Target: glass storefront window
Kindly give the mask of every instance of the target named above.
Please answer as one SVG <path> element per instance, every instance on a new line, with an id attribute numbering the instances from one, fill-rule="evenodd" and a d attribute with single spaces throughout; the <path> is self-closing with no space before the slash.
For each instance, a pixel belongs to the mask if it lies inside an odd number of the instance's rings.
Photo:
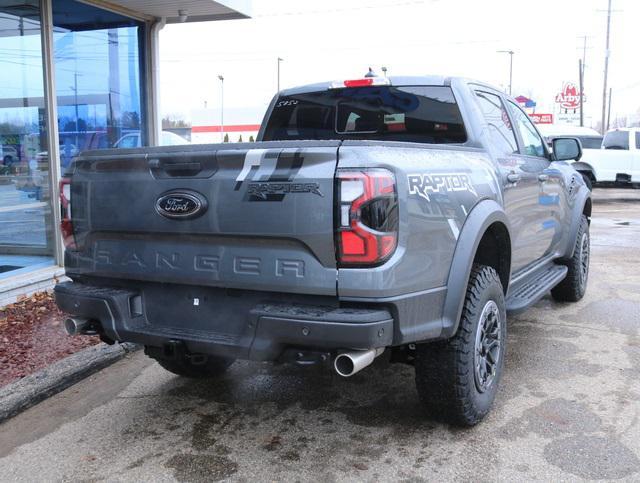
<path id="1" fill-rule="evenodd" d="M 58 208 L 50 193 L 51 178 L 41 32 L 40 2 L 36 0 L 0 1 L 0 279 L 31 269 L 55 264 L 53 258 L 57 228 L 53 226 L 52 210 Z M 53 25 L 53 49 L 59 138 L 60 166 L 63 173 L 73 157 L 83 150 L 147 145 L 144 112 L 144 79 L 143 44 L 145 37 L 145 24 L 124 16 L 75 0 L 56 0 L 52 3 Z"/>
<path id="2" fill-rule="evenodd" d="M 140 46 L 144 31 L 144 24 L 123 16 L 72 0 L 58 0 L 53 3 L 54 42 L 54 60 L 56 72 L 56 89 L 58 108 L 58 125 L 60 141 L 60 161 L 63 172 L 74 155 L 83 150 L 122 147 L 134 134 L 139 146 L 145 146 L 145 128 L 141 92 L 142 76 Z"/>
<path id="3" fill-rule="evenodd" d="M 54 234 L 52 223 L 52 208 L 49 185 L 50 175 L 47 159 L 47 134 L 42 56 L 39 1 L 0 2 L 0 278 L 24 270 L 53 264 Z"/>

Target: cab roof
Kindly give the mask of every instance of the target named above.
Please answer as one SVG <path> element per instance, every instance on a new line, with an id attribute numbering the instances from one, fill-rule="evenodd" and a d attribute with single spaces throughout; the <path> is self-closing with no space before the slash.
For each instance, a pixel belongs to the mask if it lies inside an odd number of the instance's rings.
<path id="1" fill-rule="evenodd" d="M 431 76 L 389 76 L 388 78 L 392 85 L 399 86 L 413 85 L 436 86 L 447 86 L 451 85 L 452 81 L 460 80 L 466 82 L 470 80 L 459 77 L 452 77 L 433 75 Z M 285 96 L 311 92 L 321 91 L 331 89 L 337 79 L 333 80 L 305 85 L 282 90 L 279 94 Z M 365 77 L 355 77 L 352 79 L 360 79 Z M 346 80 L 350 79 L 339 79 L 338 81 Z"/>

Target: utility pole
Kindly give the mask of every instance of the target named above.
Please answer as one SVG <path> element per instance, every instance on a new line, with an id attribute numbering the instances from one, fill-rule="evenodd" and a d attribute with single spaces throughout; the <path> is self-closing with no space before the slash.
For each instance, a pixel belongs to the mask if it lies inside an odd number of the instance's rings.
<path id="1" fill-rule="evenodd" d="M 607 99 L 607 88 L 608 66 L 609 59 L 610 53 L 610 28 L 611 20 L 612 0 L 608 0 L 607 19 L 606 42 L 605 54 L 604 73 L 603 91 L 602 108 L 601 124 L 602 128 L 602 134 L 606 133 L 605 124 L 605 119 Z"/>
<path id="2" fill-rule="evenodd" d="M 280 64 L 284 59 L 280 57 L 278 57 L 277 60 L 277 92 L 281 91 L 280 90 Z"/>
<path id="3" fill-rule="evenodd" d="M 609 91 L 608 108 L 607 121 L 606 130 L 608 131 L 610 127 L 610 122 L 611 108 L 612 88 L 610 88 Z"/>
<path id="4" fill-rule="evenodd" d="M 496 52 L 501 53 L 506 53 L 510 55 L 509 79 L 509 95 L 512 95 L 512 83 L 513 75 L 512 77 L 513 71 L 513 59 L 514 51 L 512 50 L 499 50 Z"/>
<path id="5" fill-rule="evenodd" d="M 585 87 L 584 85 L 585 79 L 586 59 L 587 41 L 588 35 L 581 36 L 583 40 L 582 53 L 582 58 L 579 64 L 580 93 L 580 126 L 584 126 L 584 105 L 583 107 Z"/>
<path id="6" fill-rule="evenodd" d="M 221 142 L 224 142 L 224 78 L 222 75 L 218 75 L 218 78 L 221 82 Z"/>
<path id="7" fill-rule="evenodd" d="M 584 126 L 584 113 L 583 109 L 584 95 L 583 96 L 584 90 L 584 64 L 582 59 L 579 59 L 579 99 L 580 121 L 580 127 Z"/>

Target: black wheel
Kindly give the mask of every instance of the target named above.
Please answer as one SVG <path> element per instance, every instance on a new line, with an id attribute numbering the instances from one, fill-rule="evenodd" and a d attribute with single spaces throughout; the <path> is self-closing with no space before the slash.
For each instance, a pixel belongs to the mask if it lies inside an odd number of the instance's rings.
<path id="1" fill-rule="evenodd" d="M 590 246 L 589 225 L 586 217 L 582 215 L 575 243 L 573 255 L 570 259 L 560 262 L 568 267 L 568 272 L 565 278 L 555 287 L 551 291 L 553 298 L 558 301 L 567 302 L 574 302 L 579 301 L 583 297 L 586 290 L 589 272 L 590 252 Z"/>
<path id="2" fill-rule="evenodd" d="M 5 155 L 3 159 L 3 163 L 5 166 L 10 167 L 13 163 L 13 159 L 11 155 Z"/>
<path id="3" fill-rule="evenodd" d="M 185 356 L 173 359 L 156 358 L 156 361 L 166 370 L 180 376 L 191 378 L 212 378 L 223 374 L 234 361 L 233 360 L 220 357 L 203 355 L 195 356 Z"/>
<path id="4" fill-rule="evenodd" d="M 581 173 L 582 177 L 587 187 L 591 192 L 593 188 L 593 183 L 590 175 L 586 173 L 582 172 Z"/>
<path id="5" fill-rule="evenodd" d="M 477 424 L 489 411 L 494 400 L 503 370 L 506 339 L 506 313 L 503 288 L 497 272 L 492 268 L 484 265 L 474 264 L 469 280 L 460 323 L 456 334 L 448 340 L 418 345 L 416 351 L 416 385 L 420 398 L 430 415 L 445 422 L 461 426 L 471 426 Z"/>

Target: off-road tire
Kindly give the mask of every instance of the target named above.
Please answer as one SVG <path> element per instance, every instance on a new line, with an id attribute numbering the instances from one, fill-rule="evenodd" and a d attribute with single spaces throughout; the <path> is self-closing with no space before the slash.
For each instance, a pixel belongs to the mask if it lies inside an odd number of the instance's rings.
<path id="1" fill-rule="evenodd" d="M 567 302 L 576 302 L 583 298 L 586 288 L 588 280 L 589 264 L 590 255 L 589 254 L 590 245 L 589 232 L 589 225 L 586 217 L 582 214 L 574 247 L 573 256 L 569 259 L 559 262 L 567 266 L 568 270 L 566 277 L 555 287 L 551 291 L 553 297 L 556 301 Z M 585 249 L 587 250 L 586 257 L 586 272 L 585 274 L 583 264 L 585 263 L 584 254 Z M 584 238 L 586 235 L 586 247 Z"/>
<path id="2" fill-rule="evenodd" d="M 234 361 L 230 359 L 212 356 L 206 357 L 206 361 L 198 361 L 199 363 L 193 363 L 189 357 L 185 356 L 174 359 L 170 359 L 156 358 L 156 360 L 164 369 L 177 375 L 189 378 L 213 378 L 222 375 Z"/>
<path id="3" fill-rule="evenodd" d="M 431 417 L 447 423 L 459 426 L 473 426 L 482 420 L 489 411 L 494 400 L 503 370 L 506 338 L 506 312 L 503 287 L 496 271 L 489 266 L 474 264 L 471 271 L 460 322 L 456 334 L 450 339 L 431 343 L 419 344 L 416 348 L 415 377 L 418 394 Z M 489 306 L 492 300 L 500 319 L 497 332 L 500 338 L 499 355 L 491 384 L 480 391 L 476 378 L 475 357 L 477 331 L 485 307 Z"/>

